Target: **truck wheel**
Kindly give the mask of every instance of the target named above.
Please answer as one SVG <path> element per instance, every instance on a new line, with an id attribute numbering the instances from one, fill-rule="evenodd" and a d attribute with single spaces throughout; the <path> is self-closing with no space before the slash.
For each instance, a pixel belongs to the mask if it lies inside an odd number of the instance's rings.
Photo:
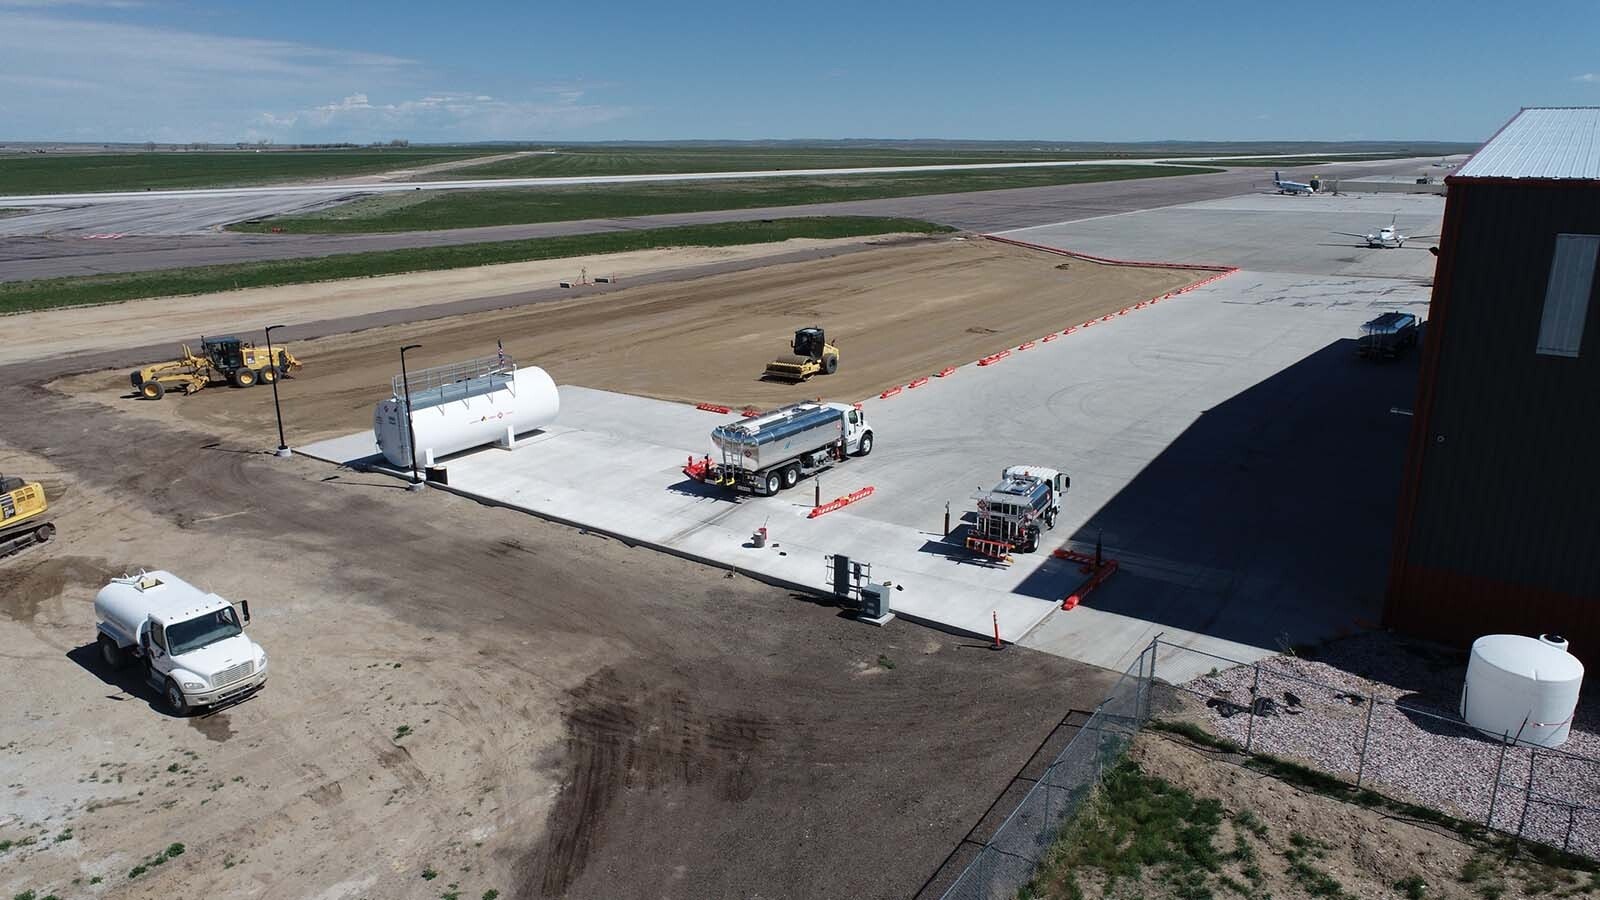
<path id="1" fill-rule="evenodd" d="M 1023 543 L 1020 549 L 1025 553 L 1033 553 L 1038 549 L 1040 540 L 1040 533 L 1036 526 L 1028 529 L 1025 534 Z"/>
<path id="2" fill-rule="evenodd" d="M 143 384 L 140 389 L 141 396 L 150 400 L 159 400 L 164 396 L 165 390 L 164 386 L 158 381 L 148 381 Z"/>
<path id="3" fill-rule="evenodd" d="M 114 670 L 123 668 L 127 661 L 127 655 L 117 643 L 106 635 L 102 634 L 98 636 L 98 647 L 101 658 L 106 666 Z"/>
<path id="4" fill-rule="evenodd" d="M 235 387 L 243 388 L 252 386 L 256 383 L 257 377 L 255 372 L 248 369 L 241 368 L 234 371 L 230 376 L 230 380 Z"/>
<path id="5" fill-rule="evenodd" d="M 278 372 L 273 366 L 267 365 L 256 371 L 257 380 L 263 384 L 271 384 L 278 380 Z"/>
<path id="6" fill-rule="evenodd" d="M 1044 519 L 1047 529 L 1053 529 L 1058 515 L 1054 509 L 1050 509 L 1045 512 Z"/>
<path id="7" fill-rule="evenodd" d="M 822 361 L 822 370 L 824 374 L 832 375 L 836 372 L 838 365 L 838 357 L 835 355 L 826 355 Z"/>
<path id="8" fill-rule="evenodd" d="M 800 479 L 800 468 L 794 464 L 785 468 L 782 473 L 783 487 L 786 489 L 795 487 Z"/>
<path id="9" fill-rule="evenodd" d="M 862 457 L 869 455 L 873 446 L 873 432 L 867 431 L 861 437 L 858 447 L 857 455 Z"/>
<path id="10" fill-rule="evenodd" d="M 782 484 L 779 472 L 771 472 L 766 475 L 764 481 L 765 493 L 770 496 L 775 495 L 780 491 Z"/>
<path id="11" fill-rule="evenodd" d="M 170 677 L 166 679 L 164 691 L 164 699 L 169 709 L 175 716 L 182 717 L 187 715 L 190 710 L 188 703 L 177 683 Z"/>

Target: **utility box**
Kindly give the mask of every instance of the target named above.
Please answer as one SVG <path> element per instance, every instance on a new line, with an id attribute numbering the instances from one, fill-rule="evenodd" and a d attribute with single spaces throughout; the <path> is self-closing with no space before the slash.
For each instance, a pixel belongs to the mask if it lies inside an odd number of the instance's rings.
<path id="1" fill-rule="evenodd" d="M 892 587 L 886 584 L 869 582 L 860 585 L 860 604 L 857 617 L 881 626 L 894 618 L 890 603 Z"/>

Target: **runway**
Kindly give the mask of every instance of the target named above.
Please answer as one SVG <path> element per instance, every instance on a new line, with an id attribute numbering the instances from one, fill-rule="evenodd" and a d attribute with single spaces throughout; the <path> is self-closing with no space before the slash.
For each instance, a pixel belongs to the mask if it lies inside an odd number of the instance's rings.
<path id="1" fill-rule="evenodd" d="M 270 235 L 215 231 L 177 235 L 139 235 L 136 223 L 120 217 L 90 233 L 127 233 L 117 239 L 89 239 L 78 233 L 0 236 L 0 281 L 153 270 L 263 260 L 314 257 L 348 253 L 726 222 L 805 216 L 863 215 L 920 218 L 975 232 L 991 232 L 1067 222 L 1270 190 L 1271 170 L 1240 168 L 1211 174 L 752 209 L 598 219 L 480 228 L 365 235 Z M 1324 165 L 1287 171 L 1293 178 L 1335 170 L 1343 173 L 1402 174 L 1425 170 L 1433 158 Z M 96 209 L 132 215 L 144 204 L 107 204 Z M 317 205 L 328 201 L 325 197 L 295 195 L 278 202 Z M 267 198 L 247 198 L 220 198 L 214 203 L 265 203 Z M 1318 203 L 1322 198 L 1272 196 L 1285 202 Z M 32 217 L 0 219 L 0 227 Z"/>

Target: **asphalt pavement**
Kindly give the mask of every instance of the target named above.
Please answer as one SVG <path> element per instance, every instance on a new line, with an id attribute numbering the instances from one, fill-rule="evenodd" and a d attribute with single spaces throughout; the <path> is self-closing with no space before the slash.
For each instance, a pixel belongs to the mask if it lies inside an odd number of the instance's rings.
<path id="1" fill-rule="evenodd" d="M 357 252 L 452 245 L 576 234 L 790 217 L 854 215 L 919 218 L 982 233 L 1085 220 L 1098 217 L 1271 190 L 1271 169 L 1250 167 L 1209 174 L 791 206 L 384 234 L 290 235 L 232 233 L 219 230 L 199 233 L 147 234 L 136 216 L 177 217 L 172 221 L 193 219 L 186 203 L 226 204 L 228 211 L 218 222 L 250 217 L 244 213 L 268 203 L 284 204 L 282 211 L 330 202 L 328 195 L 234 194 L 204 200 L 156 199 L 84 207 L 68 232 L 0 236 L 0 281 L 151 270 L 261 260 L 315 257 Z M 1284 170 L 1289 178 L 1336 171 L 1344 176 L 1411 173 L 1426 170 L 1432 158 L 1311 166 Z M 20 223 L 49 213 L 0 219 L 0 227 L 17 231 Z M 81 218 L 91 211 L 103 211 L 106 219 Z M 366 190 L 345 185 L 342 191 Z"/>

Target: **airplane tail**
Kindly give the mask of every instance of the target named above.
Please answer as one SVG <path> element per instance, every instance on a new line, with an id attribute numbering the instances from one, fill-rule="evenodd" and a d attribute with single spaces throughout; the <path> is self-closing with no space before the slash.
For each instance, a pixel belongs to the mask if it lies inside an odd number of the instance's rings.
<path id="1" fill-rule="evenodd" d="M 1274 182 L 1282 182 L 1281 176 L 1281 172 L 1276 170 L 1275 169 L 1274 176 Z"/>

